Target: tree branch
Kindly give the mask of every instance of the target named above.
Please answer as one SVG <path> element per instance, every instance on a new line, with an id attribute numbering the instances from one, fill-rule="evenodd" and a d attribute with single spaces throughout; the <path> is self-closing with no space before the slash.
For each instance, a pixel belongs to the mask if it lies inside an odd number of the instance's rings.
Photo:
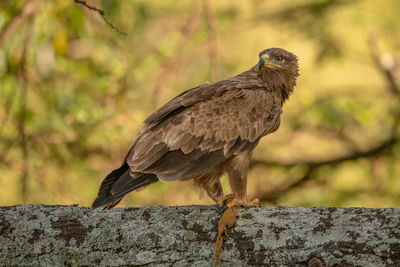
<path id="1" fill-rule="evenodd" d="M 22 23 L 26 17 L 33 13 L 36 7 L 37 0 L 27 0 L 21 10 L 4 28 L 0 33 L 0 47 L 6 39 L 13 34 L 13 33 Z"/>
<path id="2" fill-rule="evenodd" d="M 371 54 L 377 68 L 384 77 L 389 86 L 390 92 L 394 95 L 400 97 L 400 88 L 399 84 L 397 84 L 394 73 L 393 72 L 393 66 L 397 63 L 389 64 L 384 62 L 381 51 L 380 50 L 378 44 L 376 40 L 376 36 L 374 33 L 370 32 L 368 36 L 368 42 L 370 49 Z M 392 56 L 392 60 L 394 61 L 395 60 Z"/>
<path id="3" fill-rule="evenodd" d="M 280 184 L 272 189 L 265 191 L 257 193 L 257 196 L 259 196 L 260 201 L 267 201 L 274 202 L 283 194 L 294 188 L 302 185 L 306 182 L 313 178 L 315 174 L 320 168 L 328 166 L 332 166 L 333 167 L 344 162 L 357 160 L 363 158 L 369 158 L 374 157 L 393 147 L 397 143 L 399 142 L 399 139 L 394 138 L 390 138 L 389 140 L 383 142 L 377 146 L 365 151 L 351 153 L 351 154 L 327 160 L 319 161 L 301 161 L 286 163 L 275 161 L 267 161 L 256 159 L 251 160 L 250 164 L 250 168 L 254 168 L 255 166 L 274 167 L 283 167 L 288 169 L 299 166 L 303 166 L 307 169 L 304 175 L 303 175 L 294 182 L 285 181 Z"/>
<path id="4" fill-rule="evenodd" d="M 27 206 L 0 207 L 0 245 L 0 266 L 40 266 L 47 265 L 58 266 L 62 265 L 73 266 L 151 266 L 155 265 L 176 266 L 210 266 L 213 261 L 213 254 L 221 208 L 214 206 L 200 206 L 119 208 L 103 212 L 74 206 L 54 206 L 31 205 Z M 238 208 L 236 224 L 228 230 L 229 237 L 224 243 L 221 257 L 223 266 L 316 266 L 311 264 L 317 259 L 327 266 L 359 266 L 359 264 L 375 266 L 400 266 L 400 209 L 337 208 L 329 207 L 308 208 L 300 207 L 262 207 L 260 208 Z"/>
<path id="5" fill-rule="evenodd" d="M 108 20 L 104 11 L 88 4 L 85 1 L 81 0 L 73 0 L 76 2 L 74 3 L 80 4 L 84 6 L 90 10 L 92 10 L 96 12 L 101 16 L 105 23 L 111 27 L 112 29 L 121 34 L 126 36 L 127 34 L 124 32 L 120 30 L 116 27 L 110 22 Z"/>
<path id="6" fill-rule="evenodd" d="M 257 159 L 252 159 L 250 163 L 250 168 L 254 168 L 255 166 L 274 167 L 278 166 L 283 167 L 289 168 L 297 166 L 310 166 L 317 167 L 329 165 L 336 165 L 341 163 L 345 161 L 354 160 L 374 156 L 381 153 L 386 150 L 394 146 L 399 140 L 393 137 L 383 142 L 377 146 L 365 151 L 356 152 L 346 155 L 340 157 L 334 158 L 328 160 L 316 161 L 300 161 L 290 162 L 268 161 Z"/>

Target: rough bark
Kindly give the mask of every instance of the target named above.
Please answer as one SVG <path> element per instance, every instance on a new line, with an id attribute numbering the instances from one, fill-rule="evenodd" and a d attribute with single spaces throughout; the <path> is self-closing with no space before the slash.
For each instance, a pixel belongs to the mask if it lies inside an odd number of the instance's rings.
<path id="1" fill-rule="evenodd" d="M 217 223 L 222 213 L 222 209 L 215 206 L 202 206 L 119 208 L 104 212 L 73 206 L 57 206 L 30 205 L 26 206 L 0 207 L 0 265 L 26 265 L 41 266 L 45 265 L 100 266 L 140 265 L 175 266 L 210 266 L 213 262 L 213 253 L 217 230 Z M 400 266 L 400 209 L 333 208 L 329 207 L 308 208 L 300 207 L 263 207 L 261 208 L 238 208 L 236 225 L 228 231 L 230 237 L 224 242 L 221 266 L 306 266 L 312 257 L 318 257 L 328 266 Z"/>

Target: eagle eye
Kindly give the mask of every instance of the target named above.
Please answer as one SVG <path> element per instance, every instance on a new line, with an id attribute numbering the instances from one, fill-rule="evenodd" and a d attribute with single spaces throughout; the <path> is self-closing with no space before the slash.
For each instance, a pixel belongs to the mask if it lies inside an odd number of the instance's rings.
<path id="1" fill-rule="evenodd" d="M 275 56 L 275 60 L 278 62 L 281 62 L 283 59 L 283 57 L 278 55 L 279 56 Z"/>

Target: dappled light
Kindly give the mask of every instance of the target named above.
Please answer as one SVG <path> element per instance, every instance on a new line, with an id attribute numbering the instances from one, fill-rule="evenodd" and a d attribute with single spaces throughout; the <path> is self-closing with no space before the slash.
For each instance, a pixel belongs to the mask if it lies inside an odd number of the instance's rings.
<path id="1" fill-rule="evenodd" d="M 250 200 L 257 197 L 265 205 L 400 207 L 400 25 L 398 21 L 400 2 L 396 0 L 378 1 L 303 0 L 293 1 L 162 1 L 158 0 L 118 1 L 60 1 L 19 0 L 0 2 L 0 206 L 33 203 L 91 205 L 105 176 L 120 165 L 146 117 L 179 93 L 201 84 L 223 80 L 249 69 L 258 63 L 258 53 L 266 48 L 281 47 L 298 55 L 300 72 L 294 92 L 284 106 L 279 131 L 260 140 L 250 163 L 248 190 Z M 130 193 L 121 201 L 121 206 L 213 204 L 205 192 L 200 192 L 189 182 L 156 183 L 139 192 Z M 228 181 L 226 177 L 221 180 L 226 193 L 230 193 Z"/>

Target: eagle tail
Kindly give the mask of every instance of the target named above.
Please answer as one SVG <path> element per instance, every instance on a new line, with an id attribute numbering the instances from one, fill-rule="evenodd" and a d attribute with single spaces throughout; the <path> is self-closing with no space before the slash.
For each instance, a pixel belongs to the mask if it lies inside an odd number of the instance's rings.
<path id="1" fill-rule="evenodd" d="M 98 195 L 92 205 L 92 208 L 96 208 L 101 207 L 105 210 L 110 209 L 117 205 L 125 195 L 132 191 L 158 181 L 157 175 L 151 174 L 144 174 L 134 179 L 130 174 L 130 169 L 128 164 L 124 163 L 121 167 L 113 171 L 105 178 L 100 187 Z"/>

